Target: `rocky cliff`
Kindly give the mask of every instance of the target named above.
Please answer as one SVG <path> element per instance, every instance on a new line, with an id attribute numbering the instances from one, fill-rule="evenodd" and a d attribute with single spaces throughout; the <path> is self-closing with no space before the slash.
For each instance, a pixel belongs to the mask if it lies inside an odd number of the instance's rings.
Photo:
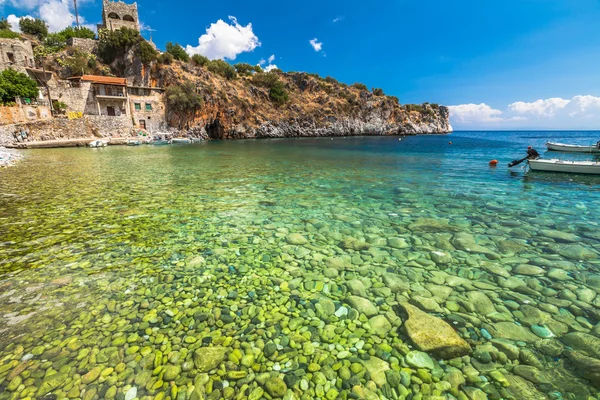
<path id="1" fill-rule="evenodd" d="M 396 97 L 384 95 L 382 90 L 370 91 L 362 84 L 347 85 L 330 77 L 322 78 L 315 74 L 276 71 L 268 72 L 256 72 L 239 75 L 233 79 L 224 77 L 223 71 L 214 71 L 209 60 L 203 67 L 192 62 L 172 61 L 168 63 L 156 61 L 143 65 L 134 46 L 106 66 L 93 56 L 71 48 L 45 58 L 44 65 L 46 69 L 54 71 L 61 79 L 71 75 L 78 70 L 66 66 L 79 57 L 85 62 L 94 59 L 94 70 L 86 73 L 127 77 L 130 85 L 168 88 L 188 86 L 188 92 L 199 99 L 194 107 L 183 110 L 172 105 L 169 89 L 165 94 L 168 125 L 180 133 L 207 139 L 221 139 L 328 136 L 420 134 L 451 132 L 448 108 L 434 104 L 412 105 L 401 105 Z M 271 91 L 274 84 L 285 94 L 286 100 L 274 101 Z M 183 98 L 184 91 L 177 95 Z"/>
<path id="2" fill-rule="evenodd" d="M 324 79 L 312 74 L 274 71 L 288 95 L 288 101 L 277 106 L 269 97 L 269 89 L 256 84 L 256 78 L 251 75 L 228 80 L 201 67 L 186 63 L 175 63 L 167 66 L 157 65 L 150 69 L 138 68 L 132 79 L 136 85 L 155 85 L 167 87 L 191 81 L 202 98 L 202 105 L 193 111 L 184 113 L 168 109 L 169 125 L 194 136 L 217 139 L 369 135 L 426 134 L 451 132 L 448 107 L 428 104 L 407 106 L 400 105 L 395 97 L 374 94 L 370 91 L 338 82 L 331 78 Z"/>

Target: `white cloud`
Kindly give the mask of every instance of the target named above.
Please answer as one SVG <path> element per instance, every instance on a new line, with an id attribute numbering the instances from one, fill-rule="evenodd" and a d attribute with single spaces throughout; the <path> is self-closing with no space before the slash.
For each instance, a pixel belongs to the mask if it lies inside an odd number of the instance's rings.
<path id="1" fill-rule="evenodd" d="M 263 69 L 267 72 L 268 72 L 275 69 L 278 69 L 277 65 L 273 64 L 269 64 L 268 66 Z"/>
<path id="2" fill-rule="evenodd" d="M 235 17 L 229 15 L 230 24 L 220 20 L 212 24 L 206 29 L 206 33 L 199 38 L 199 45 L 195 47 L 187 44 L 186 51 L 190 54 L 201 54 L 211 59 L 225 59 L 234 60 L 240 53 L 252 51 L 261 44 L 258 38 L 253 32 L 251 23 L 245 26 L 240 25 Z"/>
<path id="3" fill-rule="evenodd" d="M 318 40 L 319 39 L 315 38 L 309 41 L 309 42 L 313 48 L 316 52 L 320 52 L 322 49 L 323 44 L 322 42 L 318 42 Z"/>
<path id="4" fill-rule="evenodd" d="M 35 16 L 27 15 L 19 17 L 13 14 L 9 15 L 8 20 L 11 25 L 13 30 L 19 31 L 19 20 L 22 18 L 32 18 L 39 17 L 47 23 L 50 32 L 56 32 L 74 24 L 75 20 L 75 16 L 72 10 L 72 2 L 69 0 L 17 0 L 19 1 L 11 0 L 11 4 L 16 8 L 24 10 L 31 10 L 36 11 Z M 80 23 L 84 24 L 84 18 L 80 17 Z"/>
<path id="5" fill-rule="evenodd" d="M 47 23 L 50 32 L 54 32 L 59 31 L 71 25 L 75 22 L 75 15 L 70 10 L 70 3 L 66 0 L 50 0 L 44 2 L 39 9 L 40 18 Z M 82 22 L 81 17 L 79 22 Z"/>
<path id="6" fill-rule="evenodd" d="M 258 63 L 259 66 L 261 66 L 265 64 L 266 62 L 267 61 L 263 58 L 261 58 Z"/>
<path id="7" fill-rule="evenodd" d="M 558 98 L 552 98 L 543 100 L 542 99 L 532 102 L 516 102 L 509 105 L 507 109 L 517 114 L 533 114 L 533 115 L 550 117 L 554 116 L 558 110 L 563 109 L 569 102 L 569 100 Z"/>
<path id="8" fill-rule="evenodd" d="M 32 10 L 37 7 L 39 6 L 40 1 L 38 0 L 10 0 L 11 5 L 16 8 L 21 9 Z"/>
<path id="9" fill-rule="evenodd" d="M 484 103 L 480 104 L 465 104 L 449 107 L 451 122 L 458 129 L 589 129 L 596 129 L 600 124 L 600 97 L 588 95 L 579 95 L 569 99 L 555 98 L 541 99 L 530 102 L 519 101 L 509 104 L 504 111 L 495 109 Z"/>
<path id="10" fill-rule="evenodd" d="M 333 19 L 333 23 L 336 23 L 344 20 L 345 18 L 344 16 L 340 15 L 338 16 L 337 16 Z"/>
<path id="11" fill-rule="evenodd" d="M 7 17 L 7 20 L 11 26 L 11 30 L 15 32 L 21 32 L 19 25 L 19 21 L 23 18 L 31 18 L 31 19 L 35 18 L 29 15 L 18 17 L 14 14 L 12 14 Z"/>
<path id="12" fill-rule="evenodd" d="M 271 63 L 275 60 L 275 55 L 271 55 L 268 59 L 268 60 L 269 65 Z"/>

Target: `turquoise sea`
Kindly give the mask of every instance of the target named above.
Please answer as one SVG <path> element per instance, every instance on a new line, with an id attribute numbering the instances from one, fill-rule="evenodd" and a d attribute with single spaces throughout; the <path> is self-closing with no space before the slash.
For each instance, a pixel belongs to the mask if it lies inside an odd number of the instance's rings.
<path id="1" fill-rule="evenodd" d="M 600 177 L 526 172 L 521 166 L 509 170 L 506 163 L 522 157 L 530 144 L 546 157 L 590 159 L 592 155 L 545 154 L 546 140 L 589 145 L 600 140 L 600 132 L 457 132 L 450 135 L 224 141 L 188 145 L 30 150 L 17 166 L 0 170 L 0 399 L 274 399 L 516 399 L 600 399 Z M 494 169 L 487 164 L 493 158 L 500 162 Z"/>

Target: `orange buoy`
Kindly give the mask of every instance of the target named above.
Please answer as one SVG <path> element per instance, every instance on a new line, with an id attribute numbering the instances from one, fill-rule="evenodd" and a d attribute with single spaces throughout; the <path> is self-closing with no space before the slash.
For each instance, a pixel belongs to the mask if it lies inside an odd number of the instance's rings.
<path id="1" fill-rule="evenodd" d="M 492 160 L 489 162 L 489 166 L 497 166 L 498 162 L 498 160 Z"/>

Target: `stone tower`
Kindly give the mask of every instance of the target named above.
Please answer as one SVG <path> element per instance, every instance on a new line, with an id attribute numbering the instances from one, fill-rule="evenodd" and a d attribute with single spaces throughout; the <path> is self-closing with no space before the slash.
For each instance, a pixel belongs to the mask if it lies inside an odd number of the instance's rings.
<path id="1" fill-rule="evenodd" d="M 102 19 L 103 23 L 98 25 L 98 30 L 104 29 L 108 29 L 112 31 L 116 30 L 122 27 L 130 28 L 139 31 L 139 24 L 137 3 L 129 4 L 119 1 L 103 0 L 103 8 Z"/>

